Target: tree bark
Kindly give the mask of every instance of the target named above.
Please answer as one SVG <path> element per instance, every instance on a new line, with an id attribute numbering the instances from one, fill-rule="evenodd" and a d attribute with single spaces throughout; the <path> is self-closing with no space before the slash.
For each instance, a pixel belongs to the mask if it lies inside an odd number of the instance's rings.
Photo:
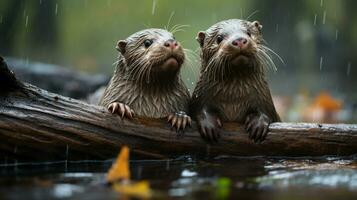
<path id="1" fill-rule="evenodd" d="M 77 100 L 51 93 L 26 83 L 19 83 L 3 61 L 0 67 L 0 154 L 3 158 L 21 160 L 50 160 L 73 159 L 106 159 L 114 157 L 118 152 L 121 145 L 128 145 L 135 154 L 146 157 L 156 157 L 163 158 L 180 155 L 215 156 L 221 155 L 244 156 L 322 156 L 326 155 L 343 156 L 357 154 L 357 125 L 335 124 L 289 123 L 274 123 L 270 125 L 268 137 L 262 144 L 256 144 L 249 140 L 243 126 L 233 123 L 225 123 L 220 141 L 216 144 L 208 144 L 201 139 L 194 123 L 181 138 L 171 129 L 164 119 L 151 119 L 137 118 L 133 121 L 123 120 L 117 115 L 109 113 L 106 109 Z"/>

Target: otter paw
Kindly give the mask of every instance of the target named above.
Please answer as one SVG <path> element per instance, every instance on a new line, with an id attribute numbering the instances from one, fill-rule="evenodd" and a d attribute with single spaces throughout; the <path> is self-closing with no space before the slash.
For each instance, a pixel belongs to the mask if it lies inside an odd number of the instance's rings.
<path id="1" fill-rule="evenodd" d="M 250 115 L 246 118 L 245 127 L 246 131 L 248 132 L 249 136 L 250 139 L 257 143 L 264 141 L 268 133 L 268 131 L 270 120 L 265 114 L 260 114 L 262 115 Z"/>
<path id="2" fill-rule="evenodd" d="M 134 115 L 134 111 L 127 105 L 122 103 L 117 102 L 113 102 L 108 106 L 108 110 L 112 113 L 118 113 L 121 117 L 122 118 L 126 117 L 130 119 L 133 119 Z"/>
<path id="3" fill-rule="evenodd" d="M 217 142 L 220 137 L 220 129 L 222 126 L 222 124 L 219 118 L 213 117 L 209 117 L 204 119 L 199 120 L 198 125 L 200 134 L 203 139 L 210 143 Z"/>
<path id="4" fill-rule="evenodd" d="M 185 112 L 181 111 L 174 113 L 168 115 L 167 119 L 169 123 L 170 123 L 172 128 L 175 128 L 177 132 L 182 131 L 186 128 L 186 124 L 187 125 L 191 126 L 192 121 L 190 116 L 188 116 Z"/>

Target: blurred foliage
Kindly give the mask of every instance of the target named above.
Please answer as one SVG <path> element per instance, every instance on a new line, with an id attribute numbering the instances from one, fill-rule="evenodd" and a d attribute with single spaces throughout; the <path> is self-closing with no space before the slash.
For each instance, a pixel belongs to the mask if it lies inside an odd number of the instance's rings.
<path id="1" fill-rule="evenodd" d="M 291 95 L 302 89 L 308 89 L 313 92 L 324 90 L 330 91 L 344 99 L 348 96 L 356 98 L 357 83 L 353 78 L 357 73 L 356 65 L 357 61 L 355 54 L 357 50 L 357 15 L 355 11 L 357 1 L 351 0 L 247 0 L 231 0 L 215 1 L 199 0 L 195 1 L 189 0 L 78 0 L 72 1 L 50 0 L 1 0 L 0 5 L 0 54 L 68 66 L 88 72 L 99 72 L 112 73 L 113 69 L 112 63 L 116 60 L 117 52 L 114 47 L 118 39 L 123 39 L 137 31 L 150 27 L 172 27 L 177 24 L 183 24 L 188 25 L 185 30 L 175 33 L 176 38 L 180 41 L 185 48 L 190 49 L 198 53 L 198 45 L 195 39 L 196 33 L 207 28 L 218 21 L 231 18 L 240 18 L 252 20 L 259 20 L 264 26 L 263 30 L 268 46 L 279 54 L 285 60 L 285 65 L 274 59 L 279 69 L 277 73 L 270 73 L 269 79 L 274 94 L 280 94 Z M 198 75 L 199 64 L 196 57 L 188 56 L 191 60 L 184 69 L 182 75 L 191 89 Z"/>

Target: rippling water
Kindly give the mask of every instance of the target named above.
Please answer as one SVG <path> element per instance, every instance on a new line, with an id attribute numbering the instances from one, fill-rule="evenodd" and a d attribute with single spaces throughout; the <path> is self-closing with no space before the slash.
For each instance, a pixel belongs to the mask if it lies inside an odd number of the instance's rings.
<path id="1" fill-rule="evenodd" d="M 229 157 L 221 157 L 210 160 L 197 160 L 187 155 L 173 160 L 139 160 L 131 161 L 132 180 L 148 180 L 153 191 L 153 198 L 186 199 L 244 199 L 248 198 L 269 199 L 300 199 L 304 198 L 315 199 L 357 199 L 357 157 L 343 158 L 345 159 L 330 157 L 315 159 L 264 158 L 258 157 L 249 158 Z M 105 184 L 105 175 L 113 161 L 92 161 L 63 161 L 44 163 L 6 163 L 0 164 L 0 199 L 107 199 L 117 199 L 121 196 Z"/>

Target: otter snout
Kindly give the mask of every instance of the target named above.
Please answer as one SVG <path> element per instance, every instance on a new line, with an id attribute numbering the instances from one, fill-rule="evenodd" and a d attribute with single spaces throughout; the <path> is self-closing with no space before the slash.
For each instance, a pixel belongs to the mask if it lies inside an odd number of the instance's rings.
<path id="1" fill-rule="evenodd" d="M 164 45 L 166 48 L 173 49 L 174 49 L 178 47 L 178 45 L 177 41 L 173 39 L 171 39 L 167 40 L 165 43 L 164 41 Z"/>
<path id="2" fill-rule="evenodd" d="M 247 48 L 248 44 L 248 42 L 247 38 L 243 37 L 239 37 L 239 38 L 233 40 L 231 44 L 236 47 L 241 48 L 239 49 L 243 49 Z"/>

